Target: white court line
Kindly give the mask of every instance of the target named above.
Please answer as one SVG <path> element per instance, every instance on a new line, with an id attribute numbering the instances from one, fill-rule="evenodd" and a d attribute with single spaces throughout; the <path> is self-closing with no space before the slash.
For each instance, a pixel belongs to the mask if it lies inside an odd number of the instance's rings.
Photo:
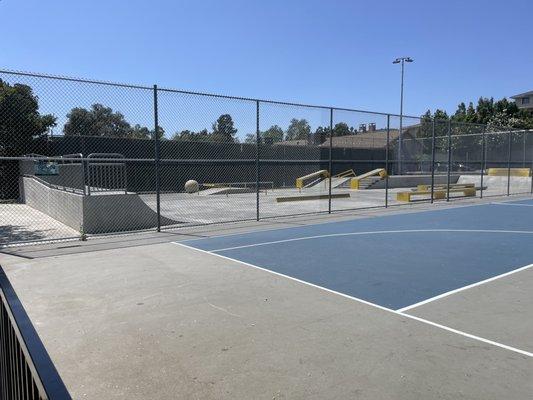
<path id="1" fill-rule="evenodd" d="M 466 233 L 498 233 L 521 234 L 533 234 L 533 231 L 500 230 L 465 229 L 414 229 L 412 230 L 396 230 L 374 231 L 353 232 L 328 234 L 293 238 L 274 241 L 256 243 L 245 245 L 210 250 L 210 252 L 219 252 L 238 249 L 253 247 L 263 246 L 282 243 L 332 237 L 367 235 L 384 234 L 407 233 L 434 233 L 443 232 Z"/>
<path id="2" fill-rule="evenodd" d="M 352 300 L 391 313 L 432 326 L 481 342 L 511 351 L 529 357 L 533 357 L 533 353 L 510 346 L 471 334 L 443 325 L 418 317 L 409 314 L 405 314 L 395 310 L 391 309 L 348 295 L 317 285 L 280 273 L 252 264 L 215 253 L 189 246 L 179 242 L 169 242 L 173 244 L 209 255 L 250 267 L 278 276 L 315 288 Z"/>
<path id="3" fill-rule="evenodd" d="M 514 203 L 498 202 L 494 202 L 490 204 L 497 205 L 513 206 L 526 207 L 533 207 L 533 204 L 524 204 Z"/>
<path id="4" fill-rule="evenodd" d="M 347 216 L 348 218 L 338 220 L 318 222 L 305 225 L 292 226 L 288 227 L 275 227 L 264 229 L 232 233 L 217 235 L 194 239 L 187 239 L 180 242 L 183 243 L 201 241 L 209 239 L 227 237 L 264 232 L 281 231 L 292 229 L 301 229 L 318 225 L 323 225 L 357 221 L 376 218 L 388 217 L 405 215 L 418 214 L 429 212 L 443 211 L 457 209 L 473 207 L 487 206 L 491 204 L 489 201 L 477 204 L 459 204 L 461 205 L 446 203 L 437 203 L 434 209 L 429 209 L 407 208 L 403 209 L 400 207 L 388 208 L 394 211 L 389 214 L 365 215 L 362 218 L 360 214 L 349 215 L 351 212 L 356 213 L 370 210 L 367 208 L 360 209 L 338 210 L 333 211 L 330 215 L 339 216 Z M 292 223 L 294 222 L 273 217 L 272 219 L 281 223 Z M 372 210 L 378 212 L 385 209 L 382 207 L 377 207 Z M 261 220 L 261 221 L 268 222 L 270 218 Z M 325 214 L 310 214 L 313 215 L 327 215 Z M 522 201 L 513 199 L 508 201 Z M 258 227 L 261 225 L 255 225 L 252 227 Z M 298 215 L 294 217 L 299 217 L 302 215 Z M 349 216 L 354 217 L 349 219 Z M 399 212 L 405 210 L 405 212 Z"/>
<path id="5" fill-rule="evenodd" d="M 496 280 L 513 274 L 527 269 L 533 267 L 533 263 L 525 266 L 484 280 L 462 287 L 443 293 L 434 297 L 429 298 L 420 302 L 407 306 L 397 310 L 395 310 L 401 313 L 417 307 L 443 298 L 451 295 L 474 287 Z"/>

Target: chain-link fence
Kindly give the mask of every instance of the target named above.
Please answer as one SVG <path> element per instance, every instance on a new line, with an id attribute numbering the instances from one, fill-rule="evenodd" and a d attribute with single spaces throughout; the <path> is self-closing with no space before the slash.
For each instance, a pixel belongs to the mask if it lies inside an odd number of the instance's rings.
<path id="1" fill-rule="evenodd" d="M 381 113 L 187 92 L 164 88 L 116 84 L 0 70 L 0 246 L 144 230 L 157 230 L 207 224 L 406 204 L 415 201 L 453 200 L 468 197 L 532 193 L 531 170 L 533 166 L 533 132 Z"/>

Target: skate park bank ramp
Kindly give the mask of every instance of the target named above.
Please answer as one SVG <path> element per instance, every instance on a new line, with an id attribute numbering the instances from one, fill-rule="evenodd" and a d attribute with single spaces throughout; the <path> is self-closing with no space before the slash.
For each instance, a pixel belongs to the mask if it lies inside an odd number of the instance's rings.
<path id="1" fill-rule="evenodd" d="M 94 234 L 138 230 L 157 227 L 157 213 L 144 202 L 137 193 L 111 192 L 103 192 L 96 195 L 86 195 L 50 185 L 33 177 L 23 176 L 21 180 L 21 198 L 22 202 L 33 208 L 46 214 L 58 221 L 80 232 L 87 234 Z M 161 216 L 161 225 L 171 225 L 180 224 L 180 222 Z"/>

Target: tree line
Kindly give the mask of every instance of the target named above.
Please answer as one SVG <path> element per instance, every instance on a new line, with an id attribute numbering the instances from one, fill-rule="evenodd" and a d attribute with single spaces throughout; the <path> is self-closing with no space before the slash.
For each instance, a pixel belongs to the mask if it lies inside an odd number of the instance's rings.
<path id="1" fill-rule="evenodd" d="M 492 97 L 488 98 L 480 97 L 475 107 L 473 102 L 469 102 L 468 106 L 463 102 L 459 103 L 454 114 L 448 115 L 446 111 L 437 108 L 433 114 L 429 109 L 421 118 L 426 121 L 434 118 L 437 120 L 450 120 L 454 122 L 485 125 L 490 128 L 500 129 L 502 128 L 529 129 L 533 129 L 533 114 L 519 108 L 515 102 L 507 100 L 506 98 L 496 101 Z"/>
<path id="2" fill-rule="evenodd" d="M 50 129 L 57 126 L 57 118 L 53 114 L 40 114 L 38 98 L 30 86 L 22 84 L 11 84 L 0 80 L 0 154 L 21 154 L 32 140 L 46 137 Z M 62 132 L 65 136 L 89 136 L 146 139 L 151 139 L 155 137 L 155 129 L 137 124 L 130 124 L 122 113 L 100 103 L 95 103 L 88 108 L 78 107 L 73 108 L 66 115 L 67 119 Z M 285 131 L 277 124 L 260 133 L 260 141 L 264 143 L 271 143 L 295 140 L 312 140 L 320 143 L 324 141 L 329 132 L 329 128 L 320 126 L 312 133 L 311 127 L 307 120 L 294 118 L 290 122 L 288 127 Z M 204 129 L 197 132 L 189 130 L 176 132 L 168 139 L 180 141 L 201 141 L 235 143 L 239 141 L 232 116 L 228 114 L 222 114 L 212 124 L 210 130 Z M 341 136 L 357 133 L 356 129 L 343 122 L 334 125 L 333 136 Z M 245 143 L 256 143 L 256 134 L 248 134 L 245 138 Z M 158 127 L 157 132 L 159 139 L 166 139 L 164 128 Z"/>
<path id="3" fill-rule="evenodd" d="M 53 114 L 40 114 L 38 99 L 30 86 L 22 84 L 10 84 L 0 79 L 0 155 L 21 154 L 27 143 L 46 136 L 51 128 L 57 126 L 57 119 Z M 480 98 L 477 105 L 460 103 L 453 115 L 449 116 L 445 111 L 438 109 L 433 113 L 429 110 L 421 117 L 421 136 L 431 135 L 427 122 L 433 119 L 460 123 L 479 124 L 500 128 L 502 127 L 528 129 L 533 128 L 533 115 L 519 109 L 516 104 L 505 99 L 496 101 L 492 98 Z M 63 135 L 68 136 L 91 136 L 149 139 L 155 138 L 155 129 L 128 122 L 123 114 L 98 102 L 87 108 L 75 107 L 66 115 L 67 121 L 63 127 Z M 324 142 L 329 135 L 329 126 L 319 126 L 313 131 L 308 120 L 293 118 L 286 129 L 274 124 L 264 131 L 259 132 L 259 142 L 264 143 L 274 143 L 286 141 L 303 140 L 318 144 Z M 184 130 L 172 134 L 168 139 L 180 141 L 201 141 L 235 143 L 239 140 L 232 116 L 228 114 L 222 114 L 212 123 L 211 128 L 198 131 Z M 334 124 L 332 136 L 343 136 L 357 134 L 357 129 L 344 122 Z M 479 133 L 479 127 L 465 124 L 465 128 L 454 127 L 458 134 Z M 257 138 L 255 133 L 248 133 L 244 139 L 244 143 L 255 143 Z M 156 133 L 161 140 L 166 138 L 164 128 L 159 126 Z"/>

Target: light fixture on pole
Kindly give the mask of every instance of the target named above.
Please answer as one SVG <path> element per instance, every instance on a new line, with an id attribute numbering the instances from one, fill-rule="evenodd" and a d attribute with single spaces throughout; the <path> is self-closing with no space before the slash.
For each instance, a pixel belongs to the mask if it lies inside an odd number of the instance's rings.
<path id="1" fill-rule="evenodd" d="M 394 59 L 393 64 L 401 64 L 401 91 L 400 114 L 400 122 L 398 144 L 398 174 L 402 174 L 402 146 L 403 124 L 403 98 L 404 76 L 404 63 L 407 62 L 409 63 L 415 61 L 410 57 L 401 57 Z"/>

